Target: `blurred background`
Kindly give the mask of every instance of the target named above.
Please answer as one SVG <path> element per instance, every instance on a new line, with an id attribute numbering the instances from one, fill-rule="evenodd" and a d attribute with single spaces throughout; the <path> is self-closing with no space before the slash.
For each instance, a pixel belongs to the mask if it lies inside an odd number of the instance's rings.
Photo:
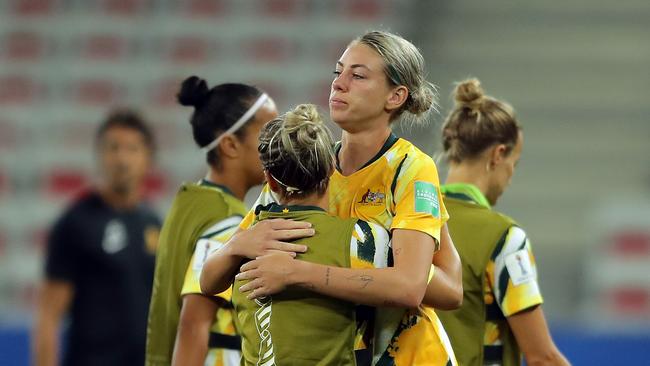
<path id="1" fill-rule="evenodd" d="M 397 132 L 434 156 L 439 149 L 439 130 L 446 111 L 452 107 L 453 82 L 471 76 L 479 77 L 488 94 L 509 101 L 517 111 L 525 133 L 524 152 L 512 184 L 496 208 L 516 218 L 533 240 L 547 315 L 558 347 L 577 365 L 650 364 L 650 122 L 650 2 L 644 0 L 605 2 L 585 0 L 522 2 L 505 1 L 263 0 L 1 0 L 0 7 L 0 365 L 26 365 L 36 283 L 41 275 L 45 239 L 52 223 L 74 196 L 94 181 L 93 135 L 97 126 L 112 106 L 132 106 L 143 112 L 155 130 L 159 145 L 156 168 L 147 181 L 147 196 L 163 216 L 180 182 L 200 179 L 204 173 L 204 159 L 192 141 L 188 118 L 191 111 L 174 103 L 180 80 L 195 73 L 213 84 L 238 80 L 262 86 L 276 101 L 281 111 L 301 102 L 315 102 L 326 108 L 334 64 L 349 41 L 364 31 L 377 28 L 394 31 L 413 41 L 422 51 L 428 64 L 429 79 L 440 88 L 440 110 L 426 127 L 395 127 Z M 247 202 L 251 204 L 257 192 L 250 192 Z M 444 162 L 438 166 L 444 178 Z"/>

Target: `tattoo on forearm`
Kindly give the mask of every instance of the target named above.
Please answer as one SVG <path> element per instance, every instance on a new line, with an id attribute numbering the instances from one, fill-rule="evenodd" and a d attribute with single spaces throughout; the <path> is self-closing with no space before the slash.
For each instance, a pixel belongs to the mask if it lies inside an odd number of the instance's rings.
<path id="1" fill-rule="evenodd" d="M 369 275 L 354 275 L 347 278 L 348 280 L 353 281 L 359 282 L 360 289 L 365 289 L 370 283 L 374 281 L 373 277 Z"/>
<path id="2" fill-rule="evenodd" d="M 330 270 L 329 266 L 326 270 L 326 275 L 325 282 L 326 286 L 329 285 L 330 275 Z"/>

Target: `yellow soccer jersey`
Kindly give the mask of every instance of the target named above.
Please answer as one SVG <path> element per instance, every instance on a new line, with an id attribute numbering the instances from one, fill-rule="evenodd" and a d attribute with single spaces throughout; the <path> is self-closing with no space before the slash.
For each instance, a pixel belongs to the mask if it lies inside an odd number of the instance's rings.
<path id="1" fill-rule="evenodd" d="M 497 305 L 504 317 L 508 317 L 531 307 L 541 304 L 543 301 L 537 280 L 537 272 L 535 262 L 530 243 L 523 229 L 513 225 L 508 230 L 490 258 L 486 270 L 486 277 L 488 281 L 485 290 L 485 301 L 489 313 L 499 313 L 489 309 Z M 500 345 L 500 327 L 508 327 L 504 320 L 488 320 L 484 342 L 486 346 Z"/>
<path id="2" fill-rule="evenodd" d="M 329 192 L 330 213 L 343 218 L 353 217 L 377 224 L 390 231 L 394 229 L 407 229 L 420 231 L 432 236 L 439 244 L 441 227 L 449 218 L 441 196 L 439 180 L 436 166 L 432 159 L 412 144 L 391 134 L 377 156 L 356 172 L 344 177 L 337 169 L 330 179 Z M 421 306 L 409 311 L 392 308 L 378 308 L 375 330 L 374 365 L 457 365 L 446 333 L 433 309 Z M 276 201 L 266 185 L 255 205 L 265 205 Z M 239 227 L 248 228 L 254 218 L 254 212 L 249 212 Z"/>
<path id="3" fill-rule="evenodd" d="M 217 223 L 203 233 L 197 242 L 195 247 L 195 251 L 188 267 L 181 292 L 181 296 L 189 294 L 201 294 L 199 282 L 201 271 L 204 263 L 209 255 L 224 245 L 224 244 L 236 231 L 241 221 L 241 216 L 232 216 Z M 231 287 L 223 292 L 215 296 L 221 298 L 227 302 L 225 307 L 220 307 L 215 315 L 215 320 L 211 330 L 213 332 L 228 335 L 236 335 L 234 319 L 234 310 L 230 304 L 232 292 Z M 236 350 L 220 348 L 210 348 L 204 366 L 230 366 L 239 365 L 241 353 Z"/>

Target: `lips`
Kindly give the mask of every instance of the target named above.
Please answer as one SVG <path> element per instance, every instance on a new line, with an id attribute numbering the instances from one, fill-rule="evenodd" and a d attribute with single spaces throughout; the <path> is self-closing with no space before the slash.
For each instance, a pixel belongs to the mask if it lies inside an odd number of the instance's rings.
<path id="1" fill-rule="evenodd" d="M 348 104 L 348 103 L 341 99 L 337 98 L 331 98 L 329 102 L 331 106 L 344 106 Z"/>

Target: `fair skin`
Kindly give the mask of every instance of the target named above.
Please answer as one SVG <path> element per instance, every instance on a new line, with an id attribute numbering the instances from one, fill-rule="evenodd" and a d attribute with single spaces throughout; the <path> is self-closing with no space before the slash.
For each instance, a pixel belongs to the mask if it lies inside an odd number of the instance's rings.
<path id="1" fill-rule="evenodd" d="M 105 131 L 104 135 L 100 138 L 97 151 L 102 180 L 98 187 L 99 194 L 109 206 L 119 210 L 132 208 L 140 202 L 142 183 L 151 163 L 152 152 L 141 133 L 131 128 L 119 126 L 114 126 Z M 75 290 L 73 284 L 66 281 L 50 279 L 45 279 L 40 287 L 36 308 L 34 331 L 32 346 L 34 364 L 38 366 L 53 366 L 58 364 L 58 356 L 60 345 L 59 329 L 62 320 L 69 308 L 74 296 Z"/>
<path id="2" fill-rule="evenodd" d="M 219 168 L 211 165 L 206 178 L 212 182 L 228 187 L 238 199 L 243 200 L 246 193 L 252 186 L 262 183 L 264 179 L 261 164 L 258 157 L 257 146 L 260 131 L 265 123 L 277 117 L 278 113 L 274 101 L 270 100 L 256 112 L 253 120 L 244 125 L 244 136 L 226 135 L 218 145 Z M 210 329 L 214 321 L 215 313 L 224 303 L 222 299 L 198 294 L 189 294 L 183 296 L 178 328 L 172 359 L 172 365 L 177 366 L 185 365 L 196 366 L 203 365 L 207 354 Z"/>
<path id="3" fill-rule="evenodd" d="M 239 278 L 252 280 L 240 290 L 250 291 L 249 298 L 255 298 L 277 293 L 289 285 L 298 285 L 323 294 L 363 304 L 412 308 L 418 306 L 425 297 L 428 275 L 434 248 L 434 239 L 428 235 L 418 231 L 397 229 L 392 232 L 394 267 L 382 269 L 363 270 L 325 266 L 294 260 L 290 256 L 275 254 L 254 260 L 242 266 Z M 330 112 L 332 119 L 344 129 L 339 159 L 343 175 L 354 173 L 377 153 L 390 134 L 390 122 L 394 114 L 404 103 L 408 96 L 408 89 L 403 86 L 393 86 L 389 84 L 383 71 L 385 63 L 373 49 L 353 42 L 338 61 L 330 97 Z M 459 275 L 453 285 L 448 287 L 461 288 Z M 204 291 L 213 289 L 206 277 Z M 462 299 L 462 290 L 456 292 Z M 240 242 L 239 246 L 245 246 L 246 242 Z M 221 282 L 222 287 L 230 284 Z"/>
<path id="4" fill-rule="evenodd" d="M 476 157 L 466 159 L 460 162 L 451 163 L 448 176 L 447 183 L 470 183 L 476 186 L 485 196 L 491 205 L 495 205 L 499 198 L 510 184 L 516 167 L 520 158 L 523 147 L 523 135 L 520 131 L 517 142 L 511 150 L 504 144 L 496 144 L 486 149 Z M 528 365 L 569 365 L 569 363 L 557 348 L 552 339 L 543 313 L 542 306 L 539 305 L 515 314 L 507 318 L 508 323 L 526 360 Z"/>

